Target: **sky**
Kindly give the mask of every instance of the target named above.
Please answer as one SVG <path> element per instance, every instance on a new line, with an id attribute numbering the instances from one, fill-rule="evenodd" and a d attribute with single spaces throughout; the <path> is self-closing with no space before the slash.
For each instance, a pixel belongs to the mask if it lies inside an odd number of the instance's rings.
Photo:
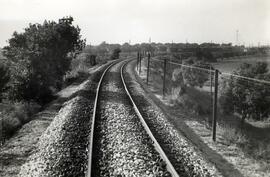
<path id="1" fill-rule="evenodd" d="M 0 47 L 7 45 L 7 41 L 12 35 L 13 31 L 23 32 L 23 29 L 27 27 L 29 23 L 43 23 L 44 19 L 56 21 L 65 16 L 71 16 L 75 19 L 74 24 L 81 28 L 82 37 L 87 39 L 87 44 L 95 45 L 105 41 L 108 43 L 118 43 L 131 42 L 131 44 L 137 43 L 148 42 L 150 37 L 152 42 L 178 42 L 201 43 L 206 42 L 227 43 L 231 42 L 234 44 L 237 42 L 236 35 L 238 29 L 238 43 L 247 45 L 265 45 L 270 44 L 270 0 L 0 0 Z"/>

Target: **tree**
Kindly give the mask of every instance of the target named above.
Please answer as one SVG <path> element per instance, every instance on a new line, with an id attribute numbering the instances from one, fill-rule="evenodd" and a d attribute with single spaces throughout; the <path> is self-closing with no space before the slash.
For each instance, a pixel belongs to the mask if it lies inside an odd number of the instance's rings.
<path id="1" fill-rule="evenodd" d="M 45 103 L 52 94 L 53 89 L 61 87 L 63 75 L 69 70 L 71 60 L 84 46 L 86 41 L 81 40 L 80 29 L 81 28 L 72 26 L 73 18 L 71 17 L 67 17 L 60 19 L 57 23 L 53 21 L 47 21 L 45 20 L 43 24 L 30 24 L 23 33 L 14 32 L 12 38 L 8 40 L 9 45 L 4 48 L 4 54 L 8 60 L 12 61 L 11 74 L 13 79 L 9 93 L 10 98 L 14 100 L 25 100 L 27 101 L 34 100 L 41 103 Z"/>
<path id="2" fill-rule="evenodd" d="M 204 53 L 204 60 L 207 62 L 216 62 L 217 61 L 214 57 L 211 51 L 209 50 L 205 50 Z"/>
<path id="3" fill-rule="evenodd" d="M 117 59 L 118 59 L 121 51 L 120 48 L 115 48 L 117 49 L 114 49 L 112 54 L 111 57 L 112 60 Z"/>
<path id="4" fill-rule="evenodd" d="M 10 78 L 9 72 L 7 68 L 4 64 L 0 63 L 0 102 L 1 102 L 3 98 L 3 94 L 7 89 L 7 83 L 9 82 Z"/>
<path id="5" fill-rule="evenodd" d="M 124 43 L 121 47 L 121 51 L 124 52 L 128 52 L 129 54 L 132 50 L 132 46 L 128 43 Z"/>
<path id="6" fill-rule="evenodd" d="M 209 73 L 206 72 L 196 68 L 190 68 L 193 66 L 196 67 L 201 68 L 205 68 L 209 69 L 210 66 L 205 64 L 206 63 L 200 62 L 194 62 L 193 60 L 189 60 L 184 63 L 185 64 L 191 67 L 187 67 L 183 66 L 182 69 L 182 73 L 184 81 L 185 84 L 191 86 L 197 86 L 202 87 L 206 81 L 207 81 L 209 77 Z"/>
<path id="7" fill-rule="evenodd" d="M 96 49 L 98 54 L 100 55 L 104 55 L 103 56 L 107 54 L 109 51 L 109 44 L 108 44 L 104 41 L 99 45 L 98 45 Z"/>
<path id="8" fill-rule="evenodd" d="M 86 62 L 89 66 L 93 66 L 96 65 L 97 61 L 96 63 L 96 55 L 90 54 L 86 54 L 86 59 L 85 64 Z"/>
<path id="9" fill-rule="evenodd" d="M 197 60 L 203 60 L 207 62 L 216 62 L 216 60 L 213 55 L 210 49 L 206 48 L 197 48 L 196 50 L 196 54 L 195 52 L 197 58 L 199 59 Z"/>
<path id="10" fill-rule="evenodd" d="M 221 107 L 224 113 L 233 113 L 235 112 L 241 115 L 242 122 L 242 126 L 246 118 L 252 118 L 256 120 L 261 120 L 268 117 L 270 114 L 270 97 L 269 99 L 270 94 L 269 85 L 262 83 L 245 79 L 235 77 L 231 76 L 230 78 L 224 80 L 222 85 L 220 101 Z M 257 62 L 255 66 L 245 63 L 238 68 L 234 73 L 241 76 L 253 78 L 257 79 L 270 80 L 270 75 L 267 68 L 267 63 L 263 62 Z"/>

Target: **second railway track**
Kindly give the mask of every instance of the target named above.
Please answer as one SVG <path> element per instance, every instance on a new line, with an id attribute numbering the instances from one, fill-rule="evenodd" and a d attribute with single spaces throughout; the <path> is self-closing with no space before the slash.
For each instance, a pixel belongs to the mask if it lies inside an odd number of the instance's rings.
<path id="1" fill-rule="evenodd" d="M 98 87 L 94 111 L 89 156 L 89 163 L 87 176 L 166 176 L 178 176 L 175 170 L 160 147 L 152 134 L 148 128 L 136 106 L 129 94 L 122 75 L 123 67 L 127 61 L 122 61 L 115 64 L 112 64 L 103 74 Z"/>

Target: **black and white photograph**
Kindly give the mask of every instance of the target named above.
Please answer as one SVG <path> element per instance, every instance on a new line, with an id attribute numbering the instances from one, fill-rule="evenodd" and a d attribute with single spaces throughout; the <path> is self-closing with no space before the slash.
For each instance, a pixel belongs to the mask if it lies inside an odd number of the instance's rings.
<path id="1" fill-rule="evenodd" d="M 270 177 L 270 0 L 0 0 L 0 177 Z"/>

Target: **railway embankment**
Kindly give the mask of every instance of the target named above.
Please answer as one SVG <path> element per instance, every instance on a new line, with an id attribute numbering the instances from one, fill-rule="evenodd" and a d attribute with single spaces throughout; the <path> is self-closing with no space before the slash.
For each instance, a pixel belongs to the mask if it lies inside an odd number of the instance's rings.
<path id="1" fill-rule="evenodd" d="M 151 98 L 148 93 L 141 84 L 136 77 L 136 74 L 134 70 L 135 64 L 134 62 L 128 65 L 125 73 L 125 77 L 129 86 L 130 92 L 131 90 L 131 95 L 135 98 L 135 102 L 139 103 L 141 104 L 137 104 L 144 118 L 152 132 L 154 133 L 159 143 L 164 150 L 167 155 L 179 174 L 190 176 L 223 176 L 221 172 L 217 169 L 213 163 L 206 159 L 199 147 L 194 144 L 181 132 L 180 132 L 170 120 L 167 115 Z"/>
<path id="2" fill-rule="evenodd" d="M 82 83 L 69 86 L 58 93 L 59 98 L 48 105 L 43 111 L 36 114 L 33 120 L 26 124 L 11 138 L 0 148 L 0 168 L 0 176 L 73 176 L 76 174 L 83 173 L 81 169 L 84 166 L 86 158 L 82 158 L 86 153 L 85 142 L 83 139 L 87 136 L 89 118 L 88 116 L 91 111 L 91 101 L 95 91 L 96 84 L 99 80 L 100 74 L 106 65 L 96 67 L 89 71 L 90 73 L 90 77 Z M 73 169 L 80 169 L 77 171 L 71 170 Z"/>

